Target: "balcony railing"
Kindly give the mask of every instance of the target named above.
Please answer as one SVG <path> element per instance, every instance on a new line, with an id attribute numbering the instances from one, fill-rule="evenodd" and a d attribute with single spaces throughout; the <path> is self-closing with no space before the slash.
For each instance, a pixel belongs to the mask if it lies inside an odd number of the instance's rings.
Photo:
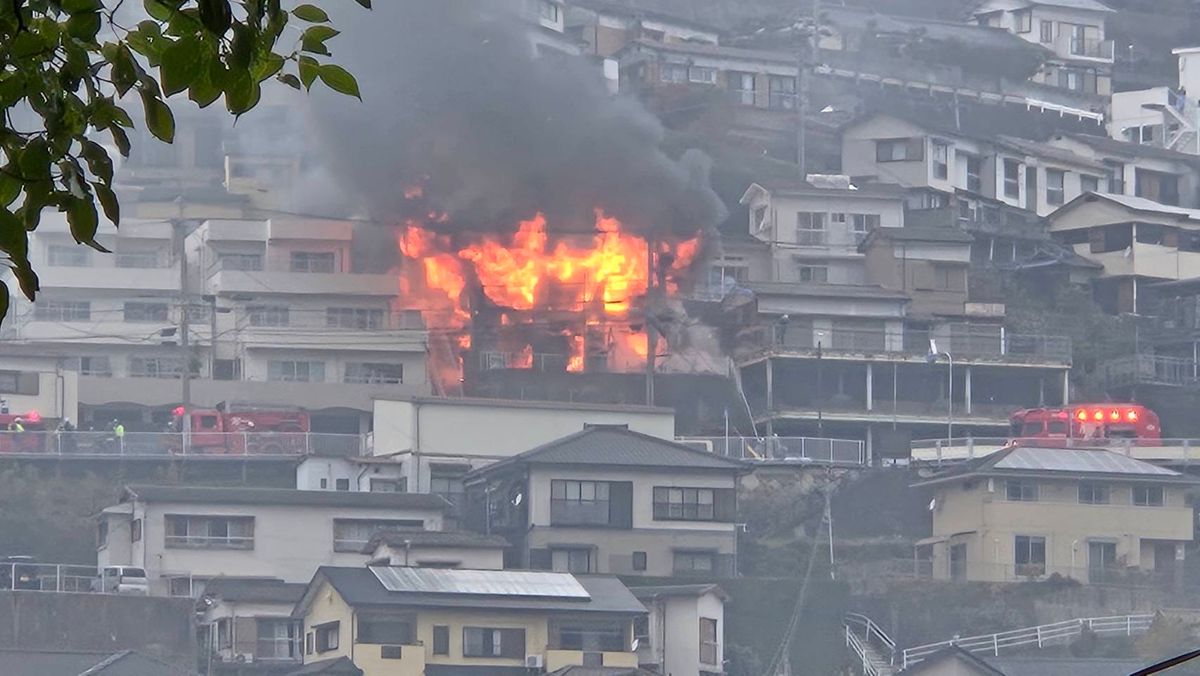
<path id="1" fill-rule="evenodd" d="M 924 356 L 928 354 L 930 338 L 936 339 L 939 352 L 950 353 L 956 359 L 991 359 L 1015 362 L 1048 362 L 1069 364 L 1071 360 L 1071 343 L 1069 337 L 1010 333 L 1001 327 L 963 324 L 937 328 L 932 331 L 909 329 L 892 330 L 835 328 L 824 332 L 804 328 L 779 325 L 763 327 L 748 338 L 743 352 L 815 350 L 819 344 L 824 353 L 882 353 Z"/>
<path id="2" fill-rule="evenodd" d="M 1115 387 L 1145 384 L 1193 387 L 1200 385 L 1200 373 L 1194 360 L 1156 355 L 1138 354 L 1119 358 L 1103 363 L 1099 369 L 1104 378 L 1107 387 Z"/>
<path id="3" fill-rule="evenodd" d="M 718 455 L 754 461 L 776 460 L 833 465 L 862 465 L 866 462 L 864 441 L 808 437 L 752 437 L 732 436 L 728 437 L 679 437 L 677 441 Z"/>
<path id="4" fill-rule="evenodd" d="M 299 456 L 314 454 L 331 456 L 354 457 L 366 454 L 365 438 L 359 435 L 314 433 L 282 433 L 264 432 L 242 433 L 193 433 L 189 435 L 177 433 L 130 432 L 119 438 L 111 432 L 0 431 L 0 455 L 84 457 L 139 457 L 204 456 L 259 457 Z"/>
<path id="5" fill-rule="evenodd" d="M 1090 39 L 1076 37 L 1072 37 L 1070 41 L 1070 54 L 1074 56 L 1110 60 L 1114 59 L 1114 44 L 1112 40 Z"/>

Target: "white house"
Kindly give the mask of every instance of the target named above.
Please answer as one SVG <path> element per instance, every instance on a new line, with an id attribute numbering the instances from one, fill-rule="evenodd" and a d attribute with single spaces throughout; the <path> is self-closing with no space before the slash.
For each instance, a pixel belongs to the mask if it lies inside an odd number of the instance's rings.
<path id="1" fill-rule="evenodd" d="M 634 623 L 639 641 L 638 654 L 640 666 L 662 674 L 695 674 L 710 676 L 724 673 L 724 604 L 728 596 L 721 587 L 715 584 L 631 587 L 630 591 L 644 604 L 649 612 L 647 617 Z"/>

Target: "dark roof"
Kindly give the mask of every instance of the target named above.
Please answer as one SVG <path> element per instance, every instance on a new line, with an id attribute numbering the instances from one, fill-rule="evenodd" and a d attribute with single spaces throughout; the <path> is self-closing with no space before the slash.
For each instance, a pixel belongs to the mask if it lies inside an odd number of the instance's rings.
<path id="1" fill-rule="evenodd" d="M 740 462 L 725 458 L 672 441 L 665 440 L 618 426 L 589 426 L 581 431 L 539 446 L 527 451 L 474 471 L 470 475 L 484 475 L 504 466 L 523 464 L 618 466 L 631 466 L 688 469 L 712 469 L 739 472 L 743 467 Z"/>
<path id="2" fill-rule="evenodd" d="M 1010 446 L 990 454 L 968 462 L 947 472 L 939 474 L 915 484 L 921 486 L 939 484 L 972 476 L 1035 476 L 1060 475 L 1156 482 L 1194 484 L 1200 480 L 1120 453 L 1102 449 L 1074 448 L 1050 448 Z"/>
<path id="3" fill-rule="evenodd" d="M 0 673 L 4 676 L 76 676 L 107 658 L 105 653 L 44 652 L 37 651 L 0 650 Z"/>
<path id="4" fill-rule="evenodd" d="M 1009 676 L 1125 676 L 1149 666 L 1146 662 L 1137 659 L 1091 658 L 1070 658 L 986 657 L 984 661 Z"/>
<path id="5" fill-rule="evenodd" d="M 300 599 L 307 586 L 305 583 L 290 583 L 277 579 L 265 579 L 226 577 L 217 577 L 206 581 L 204 588 L 204 595 L 219 598 L 226 601 L 294 603 Z"/>
<path id="6" fill-rule="evenodd" d="M 930 227 L 907 226 L 898 228 L 876 228 L 871 231 L 860 246 L 860 250 L 864 248 L 868 242 L 881 238 L 897 241 L 956 243 L 969 244 L 975 240 L 971 235 L 956 228 L 948 227 Z"/>
<path id="7" fill-rule="evenodd" d="M 820 297 L 855 298 L 867 298 L 908 300 L 909 296 L 901 291 L 886 289 L 882 287 L 869 285 L 847 285 L 791 282 L 746 282 L 741 285 L 759 294 L 770 295 L 786 295 Z"/>
<path id="8" fill-rule="evenodd" d="M 642 48 L 651 51 L 752 60 L 777 62 L 794 67 L 796 61 L 795 56 L 786 52 L 748 49 L 722 46 L 699 43 L 667 43 L 654 41 L 646 39 L 637 39 L 629 42 L 619 50 L 617 54 L 628 51 L 632 51 L 636 48 Z"/>
<path id="9" fill-rule="evenodd" d="M 433 494 L 295 490 L 291 489 L 132 485 L 124 488 L 121 501 L 138 500 L 149 502 L 174 502 L 195 503 L 317 506 L 326 507 L 360 507 L 364 508 L 438 510 L 443 509 L 449 504 L 442 498 Z"/>
<path id="10" fill-rule="evenodd" d="M 1145 198 L 1129 195 L 1090 192 L 1081 194 L 1060 207 L 1050 215 L 1051 220 L 1082 205 L 1099 201 L 1106 201 L 1134 211 L 1156 214 L 1162 216 L 1172 216 L 1181 221 L 1200 221 L 1200 209 L 1192 209 L 1159 203 Z"/>
<path id="11" fill-rule="evenodd" d="M 710 584 L 659 585 L 630 587 L 630 591 L 639 599 L 648 599 L 658 597 L 683 596 L 699 596 L 711 593 L 723 599 L 728 599 L 728 594 L 717 584 Z"/>
<path id="12" fill-rule="evenodd" d="M 950 646 L 926 656 L 922 661 L 899 672 L 899 674 L 912 675 L 920 674 L 930 670 L 936 669 L 938 664 L 950 660 L 956 660 L 965 664 L 980 676 L 1006 676 L 1006 674 L 992 666 L 980 658 L 957 646 Z"/>
<path id="13" fill-rule="evenodd" d="M 310 676 L 314 675 L 333 676 L 362 676 L 362 672 L 347 656 L 337 658 L 312 662 L 288 673 L 288 676 Z"/>
<path id="14" fill-rule="evenodd" d="M 635 667 L 596 667 L 572 665 L 549 672 L 546 676 L 652 676 L 656 673 Z"/>
<path id="15" fill-rule="evenodd" d="M 112 655 L 84 671 L 80 672 L 77 676 L 191 676 L 197 672 L 130 650 L 126 650 Z M 55 676 L 50 673 L 42 676 Z"/>
<path id="16" fill-rule="evenodd" d="M 919 33 L 922 39 L 940 41 L 960 41 L 976 46 L 996 49 L 1049 51 L 1001 28 L 981 26 L 964 22 L 936 20 L 932 18 L 881 14 L 871 9 L 831 6 L 822 9 L 822 14 L 826 21 L 834 27 L 863 30 L 869 28 L 876 33 L 886 33 L 910 35 L 915 31 Z"/>
<path id="17" fill-rule="evenodd" d="M 298 612 L 323 581 L 328 581 L 350 606 L 482 608 L 508 610 L 540 610 L 552 612 L 600 612 L 630 614 L 645 613 L 644 607 L 616 577 L 574 576 L 587 592 L 590 599 L 487 596 L 449 593 L 389 591 L 370 568 L 364 567 L 320 567 L 313 579 L 305 595 L 297 605 Z"/>
<path id="18" fill-rule="evenodd" d="M 634 7 L 607 0 L 571 0 L 570 6 L 610 15 L 636 19 L 642 18 L 691 27 L 700 30 L 720 34 L 724 31 L 713 25 L 667 13 L 638 7 Z"/>
<path id="19" fill-rule="evenodd" d="M 907 190 L 898 184 L 852 181 L 854 189 L 827 187 L 819 187 L 807 181 L 796 179 L 769 178 L 761 180 L 755 180 L 747 189 L 756 185 L 768 191 L 783 194 L 826 196 L 834 195 L 851 197 L 860 196 L 866 198 L 888 198 L 901 199 Z"/>
<path id="20" fill-rule="evenodd" d="M 1101 173 L 1107 169 L 1103 163 L 1097 160 L 1080 155 L 1072 151 L 1039 142 L 1006 135 L 998 135 L 991 141 L 996 145 L 1021 153 L 1032 155 L 1068 164 L 1088 166 Z"/>
<path id="21" fill-rule="evenodd" d="M 510 545 L 504 537 L 461 531 L 416 531 L 382 530 L 372 535 L 366 549 L 370 551 L 380 544 L 386 544 L 394 546 L 403 546 L 407 542 L 414 546 L 475 548 L 503 548 Z"/>
<path id="22" fill-rule="evenodd" d="M 674 413 L 674 409 L 667 407 L 651 406 L 635 404 L 608 404 L 577 402 L 535 401 L 487 398 L 477 397 L 391 397 L 379 396 L 374 399 L 422 404 L 506 408 L 552 409 L 596 411 L 663 413 Z"/>
<path id="23" fill-rule="evenodd" d="M 1192 155 L 1157 146 L 1117 140 L 1110 137 L 1087 134 L 1068 133 L 1059 135 L 1055 138 L 1062 138 L 1082 143 L 1104 153 L 1129 157 L 1146 157 L 1195 164 L 1200 163 L 1200 156 Z"/>

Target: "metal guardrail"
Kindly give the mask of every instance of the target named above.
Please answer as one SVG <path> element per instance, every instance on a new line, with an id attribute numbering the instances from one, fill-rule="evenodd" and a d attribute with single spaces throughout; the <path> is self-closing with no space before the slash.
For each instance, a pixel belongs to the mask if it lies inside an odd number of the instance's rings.
<path id="1" fill-rule="evenodd" d="M 1048 644 L 1064 643 L 1082 634 L 1085 628 L 1095 634 L 1121 635 L 1132 636 L 1147 631 L 1154 619 L 1153 613 L 1102 617 L 1080 618 L 997 633 L 960 638 L 908 648 L 902 651 L 902 668 L 906 668 L 923 660 L 930 655 L 949 646 L 955 646 L 973 653 L 990 653 L 997 657 L 1001 650 L 1034 645 L 1040 648 Z"/>
<path id="2" fill-rule="evenodd" d="M 100 580 L 96 567 L 80 565 L 27 562 L 2 562 L 0 566 L 0 591 L 32 591 L 74 593 L 100 593 Z"/>
<path id="3" fill-rule="evenodd" d="M 813 437 L 753 437 L 731 436 L 727 437 L 678 437 L 678 441 L 718 455 L 753 461 L 766 461 L 770 460 L 839 465 L 863 465 L 866 461 L 864 441 Z"/>
<path id="4" fill-rule="evenodd" d="M 889 668 L 894 668 L 896 659 L 896 644 L 870 617 L 857 613 L 849 613 L 844 616 L 844 626 L 847 645 L 861 661 L 864 676 L 882 676 L 879 668 L 871 658 L 875 650 L 873 646 L 878 646 L 880 653 L 880 659 L 885 659 Z M 861 639 L 854 631 L 854 627 L 859 627 L 863 633 Z"/>
<path id="5" fill-rule="evenodd" d="M 1200 386 L 1200 367 L 1191 359 L 1142 354 L 1124 356 L 1100 364 L 1099 371 L 1108 387 L 1113 387 L 1146 384 L 1192 387 Z"/>
<path id="6" fill-rule="evenodd" d="M 289 432 L 215 433 L 128 432 L 120 438 L 112 432 L 79 431 L 69 432 L 27 430 L 23 431 L 0 431 L 0 455 L 105 457 L 230 456 L 256 457 L 322 455 L 352 457 L 366 454 L 366 439 L 360 435 Z"/>
<path id="7" fill-rule="evenodd" d="M 857 637 L 849 625 L 844 625 L 845 644 L 851 651 L 859 661 L 864 676 L 883 676 L 870 658 L 870 654 L 867 649 L 862 640 Z"/>
<path id="8" fill-rule="evenodd" d="M 1022 438 L 1002 437 L 964 437 L 947 439 L 914 440 L 910 446 L 912 460 L 938 463 L 973 459 L 991 454 L 1014 444 L 1027 447 L 1097 449 L 1104 449 L 1142 460 L 1176 460 L 1187 464 L 1193 459 L 1200 460 L 1200 439 L 1183 438 L 1173 439 L 1073 439 Z"/>

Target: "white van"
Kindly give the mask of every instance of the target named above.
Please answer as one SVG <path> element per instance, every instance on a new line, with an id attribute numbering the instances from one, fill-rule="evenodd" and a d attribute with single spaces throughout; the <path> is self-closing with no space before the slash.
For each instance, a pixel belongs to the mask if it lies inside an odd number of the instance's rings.
<path id="1" fill-rule="evenodd" d="M 138 567 L 120 566 L 108 566 L 101 570 L 99 590 L 103 593 L 109 593 L 139 595 L 148 595 L 148 581 L 144 569 Z"/>

